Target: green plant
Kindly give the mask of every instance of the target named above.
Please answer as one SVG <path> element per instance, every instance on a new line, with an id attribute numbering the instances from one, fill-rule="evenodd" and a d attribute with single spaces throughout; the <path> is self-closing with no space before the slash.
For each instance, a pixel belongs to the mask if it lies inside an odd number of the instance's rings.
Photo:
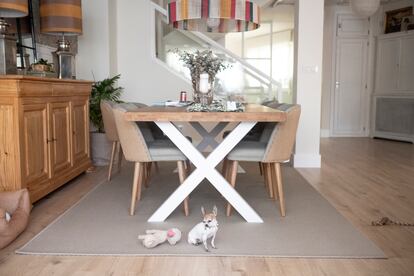
<path id="1" fill-rule="evenodd" d="M 51 65 L 47 62 L 49 61 L 42 58 L 35 63 L 36 64 L 47 65 Z"/>
<path id="2" fill-rule="evenodd" d="M 90 119 L 92 123 L 97 129 L 98 132 L 103 133 L 104 129 L 101 110 L 100 108 L 100 104 L 102 100 L 106 100 L 118 103 L 121 103 L 120 98 L 123 88 L 116 86 L 116 82 L 120 79 L 120 75 L 117 75 L 111 78 L 107 78 L 101 81 L 95 82 L 92 87 L 90 102 Z"/>

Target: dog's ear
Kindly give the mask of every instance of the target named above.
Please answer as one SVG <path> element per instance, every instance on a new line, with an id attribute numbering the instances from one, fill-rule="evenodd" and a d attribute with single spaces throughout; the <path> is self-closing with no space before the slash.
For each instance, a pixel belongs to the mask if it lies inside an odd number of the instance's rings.
<path id="1" fill-rule="evenodd" d="M 201 206 L 201 212 L 204 217 L 205 215 L 205 211 L 203 206 Z"/>
<path id="2" fill-rule="evenodd" d="M 216 217 L 217 215 L 217 208 L 214 204 L 213 211 L 213 213 Z"/>

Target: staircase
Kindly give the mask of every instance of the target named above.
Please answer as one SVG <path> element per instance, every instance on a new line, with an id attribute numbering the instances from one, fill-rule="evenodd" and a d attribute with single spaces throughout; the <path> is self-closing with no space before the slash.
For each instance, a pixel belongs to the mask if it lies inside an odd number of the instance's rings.
<path id="1" fill-rule="evenodd" d="M 282 85 L 267 74 L 257 68 L 241 57 L 225 47 L 223 42 L 225 38 L 223 34 L 216 34 L 211 36 L 198 32 L 191 32 L 174 29 L 168 25 L 167 11 L 156 3 L 151 2 L 152 7 L 151 11 L 154 22 L 153 35 L 154 40 L 152 45 L 154 49 L 153 56 L 159 64 L 168 68 L 170 72 L 177 75 L 189 83 L 191 79 L 189 71 L 179 59 L 178 55 L 170 51 L 177 49 L 181 51 L 190 51 L 211 49 L 217 55 L 226 60 L 232 66 L 217 75 L 215 87 L 214 91 L 217 96 L 226 97 L 233 94 L 242 95 L 248 103 L 260 103 L 267 100 L 282 99 Z"/>

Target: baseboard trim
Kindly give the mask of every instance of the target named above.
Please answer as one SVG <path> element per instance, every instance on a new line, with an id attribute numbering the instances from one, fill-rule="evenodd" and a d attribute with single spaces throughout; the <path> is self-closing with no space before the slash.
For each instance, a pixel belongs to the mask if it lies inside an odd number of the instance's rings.
<path id="1" fill-rule="evenodd" d="M 294 161 L 293 163 L 295 168 L 320 168 L 321 166 L 321 156 L 320 154 L 314 155 L 307 155 L 295 154 L 294 157 Z"/>
<path id="2" fill-rule="evenodd" d="M 321 129 L 320 133 L 320 137 L 323 138 L 329 138 L 330 136 L 330 130 L 328 129 Z"/>

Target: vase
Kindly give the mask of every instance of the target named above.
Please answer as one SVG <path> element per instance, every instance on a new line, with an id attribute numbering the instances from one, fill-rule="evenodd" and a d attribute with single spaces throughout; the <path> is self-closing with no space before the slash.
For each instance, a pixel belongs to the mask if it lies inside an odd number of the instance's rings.
<path id="1" fill-rule="evenodd" d="M 197 74 L 198 75 L 192 74 L 192 78 L 193 94 L 193 99 L 194 103 L 200 103 L 203 98 L 209 106 L 212 103 L 213 99 L 213 95 L 214 81 L 211 77 L 209 78 L 210 88 L 208 92 L 203 94 L 200 90 L 200 76 L 201 75 Z"/>

